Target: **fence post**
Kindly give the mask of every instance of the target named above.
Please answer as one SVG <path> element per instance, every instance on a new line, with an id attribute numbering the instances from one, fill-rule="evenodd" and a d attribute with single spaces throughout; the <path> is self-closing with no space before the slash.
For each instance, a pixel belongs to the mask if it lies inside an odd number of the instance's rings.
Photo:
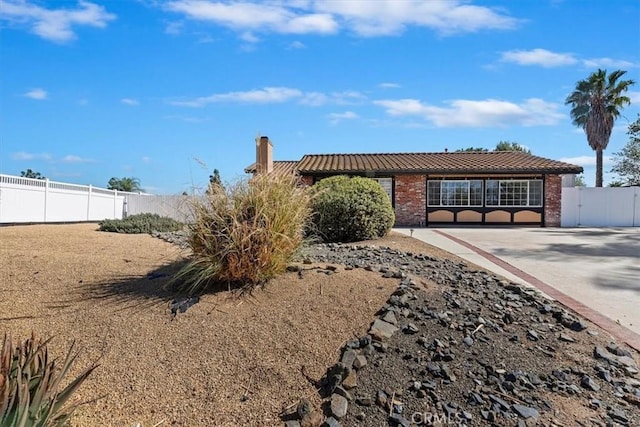
<path id="1" fill-rule="evenodd" d="M 636 226 L 636 217 L 640 214 L 636 208 L 639 204 L 640 200 L 639 193 L 640 195 L 640 187 L 634 189 L 633 204 L 633 211 L 632 226 Z"/>
<path id="2" fill-rule="evenodd" d="M 117 211 L 117 196 L 118 190 L 114 190 L 114 200 L 113 219 L 117 219 L 116 213 Z"/>
<path id="3" fill-rule="evenodd" d="M 49 179 L 45 177 L 45 184 L 44 203 L 44 210 L 43 214 L 44 214 L 43 222 L 47 223 L 47 205 L 48 201 L 49 185 Z"/>
<path id="4" fill-rule="evenodd" d="M 91 200 L 92 196 L 92 186 L 91 183 L 88 187 L 88 191 L 87 210 L 87 215 L 86 220 L 89 221 L 90 219 Z"/>

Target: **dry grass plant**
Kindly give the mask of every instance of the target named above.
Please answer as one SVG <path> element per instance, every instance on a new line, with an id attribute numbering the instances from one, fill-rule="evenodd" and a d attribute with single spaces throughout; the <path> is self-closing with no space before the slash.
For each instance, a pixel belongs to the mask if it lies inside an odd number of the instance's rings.
<path id="1" fill-rule="evenodd" d="M 299 183 L 299 179 L 295 175 L 275 174 L 262 174 L 243 180 L 225 188 L 214 184 L 202 199 L 194 199 L 193 208 L 194 223 L 190 227 L 189 245 L 193 253 L 192 258 L 178 273 L 170 283 L 179 291 L 192 295 L 223 287 L 244 292 L 251 291 L 284 271 L 303 242 L 311 214 L 310 205 L 310 191 Z"/>

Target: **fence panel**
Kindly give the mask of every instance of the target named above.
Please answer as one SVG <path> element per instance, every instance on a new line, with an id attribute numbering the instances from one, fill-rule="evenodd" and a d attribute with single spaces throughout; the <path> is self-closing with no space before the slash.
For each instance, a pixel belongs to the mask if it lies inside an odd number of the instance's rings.
<path id="1" fill-rule="evenodd" d="M 189 206 L 190 196 L 158 196 L 143 194 L 122 192 L 87 186 L 26 178 L 0 174 L 0 223 L 29 223 L 99 221 L 105 219 L 120 219 L 127 213 L 131 215 L 139 213 L 155 213 L 185 222 L 191 218 Z"/>
<path id="2" fill-rule="evenodd" d="M 562 211 L 561 226 L 568 227 L 586 226 L 591 227 L 640 226 L 640 187 L 602 188 L 592 188 L 576 187 L 576 188 L 562 188 Z"/>
<path id="3" fill-rule="evenodd" d="M 182 222 L 189 222 L 192 217 L 190 208 L 192 196 L 168 195 L 151 195 L 127 193 L 126 198 L 126 209 L 127 215 L 132 215 L 142 213 L 156 213 L 162 216 L 167 216 Z"/>

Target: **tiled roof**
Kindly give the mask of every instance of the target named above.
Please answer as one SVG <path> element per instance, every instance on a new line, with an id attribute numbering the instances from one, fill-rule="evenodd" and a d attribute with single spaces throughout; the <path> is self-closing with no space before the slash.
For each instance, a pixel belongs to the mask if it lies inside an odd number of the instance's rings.
<path id="1" fill-rule="evenodd" d="M 306 155 L 296 164 L 295 169 L 302 174 L 325 173 L 356 173 L 363 172 L 396 173 L 419 172 L 430 173 L 579 173 L 583 171 L 582 167 L 567 163 L 548 159 L 521 152 L 511 151 L 497 151 L 495 152 L 456 152 L 434 153 L 396 153 L 374 154 L 334 154 Z"/>
<path id="2" fill-rule="evenodd" d="M 285 174 L 293 173 L 296 169 L 295 167 L 299 161 L 274 161 L 273 164 L 274 169 L 273 170 L 274 173 Z M 255 173 L 256 169 L 256 164 L 255 162 L 248 167 L 244 169 L 246 173 Z"/>

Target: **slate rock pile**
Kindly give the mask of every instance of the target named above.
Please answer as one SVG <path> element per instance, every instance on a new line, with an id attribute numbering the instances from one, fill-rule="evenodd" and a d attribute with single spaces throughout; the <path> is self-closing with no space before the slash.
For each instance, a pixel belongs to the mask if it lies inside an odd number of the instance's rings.
<path id="1" fill-rule="evenodd" d="M 303 399 L 287 418 L 286 427 L 339 426 L 557 426 L 640 426 L 640 382 L 636 353 L 603 337 L 585 321 L 531 289 L 501 279 L 487 272 L 474 270 L 464 263 L 381 247 L 359 245 L 319 244 L 308 247 L 298 260 L 304 264 L 319 263 L 327 267 L 309 269 L 330 275 L 339 274 L 340 270 L 360 268 L 399 280 L 399 286 L 373 320 L 367 335 L 347 342 L 337 363 L 329 369 L 321 382 L 325 399 L 322 411 Z M 156 236 L 184 247 L 186 234 L 164 233 Z M 293 266 L 291 270 L 304 279 L 307 269 Z"/>
<path id="2" fill-rule="evenodd" d="M 289 420 L 287 425 L 366 426 L 455 425 L 530 426 L 535 425 L 640 426 L 640 381 L 636 362 L 631 351 L 614 343 L 595 345 L 597 333 L 584 321 L 530 289 L 500 279 L 488 273 L 471 269 L 464 264 L 380 247 L 329 244 L 314 246 L 303 255 L 303 261 L 342 264 L 346 269 L 363 268 L 400 280 L 399 286 L 376 316 L 366 336 L 349 341 L 343 348 L 340 361 L 328 370 L 324 381 L 326 397 L 324 418 Z M 440 286 L 421 286 L 416 280 L 427 279 Z M 324 271 L 339 271 L 333 266 Z"/>

